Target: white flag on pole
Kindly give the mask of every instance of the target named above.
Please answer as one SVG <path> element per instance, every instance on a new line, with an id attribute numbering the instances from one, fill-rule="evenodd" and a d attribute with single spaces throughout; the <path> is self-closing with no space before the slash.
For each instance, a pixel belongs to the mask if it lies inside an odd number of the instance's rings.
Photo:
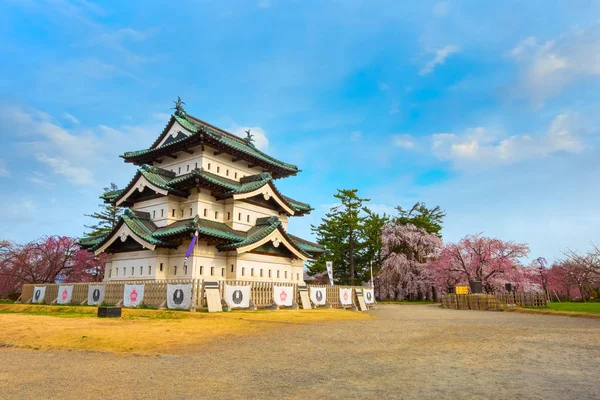
<path id="1" fill-rule="evenodd" d="M 57 304 L 67 304 L 71 302 L 72 296 L 73 286 L 59 286 L 57 301 Z"/>
<path id="2" fill-rule="evenodd" d="M 242 286 L 235 286 L 226 284 L 224 292 L 225 300 L 227 304 L 230 308 L 250 308 L 251 287 L 250 285 Z"/>
<path id="3" fill-rule="evenodd" d="M 192 284 L 167 284 L 167 305 L 168 309 L 190 309 L 192 302 Z"/>
<path id="4" fill-rule="evenodd" d="M 339 292 L 340 297 L 340 301 L 342 305 L 351 305 L 353 304 L 352 297 L 352 288 L 340 288 L 340 294 Z"/>
<path id="5" fill-rule="evenodd" d="M 293 305 L 293 287 L 289 286 L 281 286 L 273 285 L 273 294 L 275 303 L 279 306 L 284 306 L 289 307 Z"/>
<path id="6" fill-rule="evenodd" d="M 326 261 L 326 266 L 329 279 L 330 283 L 330 285 L 334 286 L 333 275 L 333 271 L 332 267 L 333 263 L 332 261 Z"/>
<path id="7" fill-rule="evenodd" d="M 45 286 L 35 286 L 33 296 L 31 302 L 34 303 L 42 303 L 44 300 L 46 288 Z"/>
<path id="8" fill-rule="evenodd" d="M 123 307 L 135 307 L 142 304 L 144 295 L 144 284 L 137 285 L 133 284 L 126 284 L 124 290 Z"/>
<path id="9" fill-rule="evenodd" d="M 88 288 L 88 297 L 87 304 L 90 305 L 98 305 L 102 303 L 104 299 L 104 285 L 89 285 Z"/>
<path id="10" fill-rule="evenodd" d="M 364 300 L 366 304 L 372 304 L 375 302 L 374 293 L 374 289 L 370 288 L 371 289 L 363 289 Z"/>
<path id="11" fill-rule="evenodd" d="M 310 287 L 310 298 L 313 304 L 318 305 L 325 305 L 326 303 L 326 290 L 327 289 L 323 288 Z"/>

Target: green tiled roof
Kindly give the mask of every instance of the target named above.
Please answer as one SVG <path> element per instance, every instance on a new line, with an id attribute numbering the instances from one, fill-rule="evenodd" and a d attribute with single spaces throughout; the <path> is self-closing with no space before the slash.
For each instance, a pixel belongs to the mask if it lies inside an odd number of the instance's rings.
<path id="1" fill-rule="evenodd" d="M 300 238 L 294 235 L 288 234 L 289 238 L 301 249 L 306 252 L 310 254 L 319 254 L 325 252 L 324 248 L 320 245 Z"/>
<path id="2" fill-rule="evenodd" d="M 166 190 L 170 193 L 178 196 L 187 197 L 189 193 L 186 188 L 186 183 L 195 182 L 199 179 L 204 181 L 219 188 L 222 198 L 230 197 L 235 194 L 249 193 L 262 187 L 267 184 L 271 184 L 274 191 L 298 214 L 304 214 L 309 212 L 313 209 L 308 204 L 300 202 L 282 195 L 278 190 L 273 183 L 273 179 L 270 174 L 266 172 L 241 178 L 239 182 L 214 174 L 203 169 L 195 169 L 188 173 L 178 176 L 173 172 L 146 164 L 142 164 L 135 176 L 129 183 L 125 189 L 119 191 L 115 191 L 110 197 L 105 194 L 102 198 L 107 202 L 114 203 L 125 193 L 129 192 L 138 179 L 140 175 L 144 176 L 148 181 L 160 188 Z"/>
<path id="3" fill-rule="evenodd" d="M 100 243 L 105 239 L 108 234 L 103 234 L 99 235 L 87 237 L 85 237 L 80 239 L 76 242 L 83 248 L 86 249 L 94 246 Z"/>
<path id="4" fill-rule="evenodd" d="M 211 125 L 194 117 L 188 115 L 184 112 L 173 114 L 171 120 L 161 135 L 150 148 L 134 151 L 124 153 L 121 157 L 129 161 L 141 157 L 139 156 L 158 154 L 164 149 L 189 141 L 191 145 L 196 145 L 196 139 L 200 136 L 206 138 L 207 144 L 219 144 L 230 149 L 247 155 L 253 159 L 258 160 L 284 171 L 288 174 L 294 174 L 300 171 L 297 166 L 285 163 L 270 156 L 257 149 L 252 142 L 247 141 L 232 134 Z M 162 145 L 158 146 L 166 134 L 168 129 L 171 125 L 171 121 L 177 121 L 180 125 L 191 133 L 189 136 L 185 135 Z"/>
<path id="5" fill-rule="evenodd" d="M 259 241 L 266 237 L 281 225 L 281 223 L 277 217 L 273 216 L 272 217 L 258 218 L 255 226 L 245 233 L 245 237 L 238 241 L 232 243 L 218 246 L 222 250 L 226 250 L 233 249 L 250 245 Z"/>

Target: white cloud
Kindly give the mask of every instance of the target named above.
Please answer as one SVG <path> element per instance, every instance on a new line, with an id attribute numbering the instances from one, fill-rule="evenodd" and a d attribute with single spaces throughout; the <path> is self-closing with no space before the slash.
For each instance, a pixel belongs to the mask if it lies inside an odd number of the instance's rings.
<path id="1" fill-rule="evenodd" d="M 64 116 L 65 119 L 73 123 L 74 124 L 79 124 L 80 122 L 76 117 L 71 114 L 65 112 L 63 116 Z"/>
<path id="2" fill-rule="evenodd" d="M 424 67 L 420 70 L 419 75 L 423 76 L 432 73 L 436 66 L 444 64 L 446 59 L 452 54 L 459 52 L 459 47 L 452 45 L 447 45 L 435 51 L 435 56 L 430 61 L 426 63 Z"/>
<path id="3" fill-rule="evenodd" d="M 259 127 L 238 127 L 231 129 L 232 133 L 240 137 L 244 138 L 247 136 L 246 131 L 250 130 L 250 131 L 253 136 L 254 143 L 255 147 L 262 151 L 267 151 L 269 143 L 269 141 L 264 130 Z"/>
<path id="4" fill-rule="evenodd" d="M 42 187 L 49 188 L 55 187 L 56 186 L 54 183 L 50 182 L 47 176 L 38 171 L 34 171 L 33 174 L 25 178 L 30 182 L 33 183 Z"/>
<path id="5" fill-rule="evenodd" d="M 535 37 L 529 37 L 522 40 L 508 53 L 521 67 L 519 88 L 522 93 L 533 98 L 540 106 L 547 99 L 558 93 L 564 86 L 580 76 L 595 76 L 600 75 L 600 22 L 588 29 L 569 32 L 553 40 L 539 42 Z"/>
<path id="6" fill-rule="evenodd" d="M 50 166 L 55 173 L 62 175 L 67 178 L 68 181 L 76 185 L 88 185 L 93 183 L 93 175 L 91 171 L 85 168 L 73 166 L 69 161 L 61 158 L 52 158 L 42 153 L 37 153 L 35 156 L 37 160 Z"/>
<path id="7" fill-rule="evenodd" d="M 4 160 L 0 159 L 0 177 L 6 177 L 10 175 L 10 173 L 6 167 Z"/>
<path id="8" fill-rule="evenodd" d="M 351 133 L 351 138 L 350 136 L 351 141 L 355 142 L 359 140 L 360 140 L 361 136 L 361 132 L 359 131 L 355 131 Z"/>
<path id="9" fill-rule="evenodd" d="M 271 6 L 271 4 L 269 0 L 262 0 L 258 2 L 258 7 L 261 8 L 270 8 Z"/>
<path id="10" fill-rule="evenodd" d="M 451 133 L 441 133 L 432 135 L 432 150 L 439 159 L 451 161 L 459 167 L 471 168 L 474 164 L 482 166 L 487 165 L 508 164 L 527 159 L 543 157 L 559 152 L 578 153 L 585 148 L 582 136 L 582 130 L 577 115 L 565 113 L 555 117 L 544 135 L 514 135 L 510 136 L 494 134 L 482 127 L 467 130 L 462 136 Z"/>
<path id="11" fill-rule="evenodd" d="M 410 135 L 404 134 L 400 134 L 398 135 L 394 135 L 392 138 L 392 142 L 395 146 L 400 147 L 406 149 L 412 149 L 415 147 L 415 143 L 414 138 Z"/>

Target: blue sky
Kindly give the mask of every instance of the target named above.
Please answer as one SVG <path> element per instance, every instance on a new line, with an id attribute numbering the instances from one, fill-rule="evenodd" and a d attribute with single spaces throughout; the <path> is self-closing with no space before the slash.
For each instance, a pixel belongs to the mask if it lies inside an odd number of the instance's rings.
<path id="1" fill-rule="evenodd" d="M 443 234 L 446 241 L 454 241 L 470 232 L 530 243 L 533 257 L 544 256 L 552 261 L 568 248 L 584 250 L 591 242 L 600 243 L 600 155 L 598 136 L 600 73 L 600 3 L 592 1 L 417 2 L 379 1 L 241 1 L 217 2 L 93 1 L 83 0 L 26 1 L 0 0 L 0 237 L 23 242 L 47 234 L 80 235 L 89 219 L 82 214 L 95 211 L 103 188 L 113 181 L 123 187 L 136 171 L 117 155 L 150 145 L 167 122 L 173 100 L 180 95 L 190 113 L 236 133 L 250 126 L 268 153 L 302 168 L 301 175 L 277 182 L 284 194 L 311 203 L 316 210 L 309 216 L 292 220 L 289 231 L 306 237 L 332 203 L 336 188 L 358 188 L 375 210 L 391 212 L 396 205 L 410 206 L 417 200 L 440 206 L 448 212 Z"/>

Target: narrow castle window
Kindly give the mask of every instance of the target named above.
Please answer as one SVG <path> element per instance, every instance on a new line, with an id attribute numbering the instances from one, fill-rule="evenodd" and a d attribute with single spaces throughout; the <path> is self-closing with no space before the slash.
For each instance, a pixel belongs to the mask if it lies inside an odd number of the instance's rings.
<path id="1" fill-rule="evenodd" d="M 190 165 L 188 163 L 187 167 L 187 171 L 188 173 L 190 169 Z"/>
<path id="2" fill-rule="evenodd" d="M 220 173 L 220 166 L 217 166 L 217 173 Z"/>
<path id="3" fill-rule="evenodd" d="M 237 179 L 237 172 L 234 173 L 234 178 Z"/>
<path id="4" fill-rule="evenodd" d="M 196 170 L 198 168 L 198 164 L 196 161 L 195 166 Z"/>
<path id="5" fill-rule="evenodd" d="M 245 276 L 245 269 L 246 268 L 242 267 L 241 274 L 243 276 Z"/>
<path id="6" fill-rule="evenodd" d="M 280 278 L 280 272 L 281 271 L 277 270 L 277 278 Z"/>
<path id="7" fill-rule="evenodd" d="M 174 209 L 172 209 L 172 217 L 175 217 L 175 214 L 176 210 Z"/>
<path id="8" fill-rule="evenodd" d="M 181 218 L 183 218 L 184 214 L 184 210 L 183 209 L 179 211 L 181 211 Z"/>
<path id="9" fill-rule="evenodd" d="M 131 267 L 131 276 L 134 276 L 134 267 Z"/>
<path id="10" fill-rule="evenodd" d="M 238 220 L 241 221 L 241 215 L 243 214 L 239 213 L 238 214 Z"/>
<path id="11" fill-rule="evenodd" d="M 227 221 L 231 220 L 230 219 L 230 212 L 227 212 Z"/>
<path id="12" fill-rule="evenodd" d="M 184 266 L 184 275 L 187 275 L 188 271 L 188 267 L 187 266 L 188 265 Z"/>
<path id="13" fill-rule="evenodd" d="M 234 272 L 234 264 L 231 264 L 231 272 Z"/>
<path id="14" fill-rule="evenodd" d="M 254 276 L 254 268 L 251 268 L 251 272 L 250 276 Z"/>
<path id="15" fill-rule="evenodd" d="M 189 210 L 189 215 L 192 216 L 193 211 L 191 207 Z"/>
<path id="16" fill-rule="evenodd" d="M 221 276 L 223 276 L 224 278 L 225 274 L 225 268 L 222 268 L 221 271 Z"/>
<path id="17" fill-rule="evenodd" d="M 163 263 L 160 263 L 159 269 L 161 273 L 162 271 L 163 273 Z"/>
<path id="18" fill-rule="evenodd" d="M 203 273 L 203 266 L 200 266 L 200 275 L 204 274 Z"/>
<path id="19" fill-rule="evenodd" d="M 268 277 L 271 278 L 272 276 L 272 271 L 270 268 L 268 271 Z"/>
<path id="20" fill-rule="evenodd" d="M 177 266 L 174 266 L 174 275 L 177 275 Z"/>
<path id="21" fill-rule="evenodd" d="M 153 220 L 156 216 L 156 210 L 153 210 Z"/>
<path id="22" fill-rule="evenodd" d="M 299 273 L 297 273 L 296 276 L 296 280 L 299 281 L 300 280 L 299 275 Z"/>
<path id="23" fill-rule="evenodd" d="M 227 168 L 226 172 L 226 176 L 229 176 L 229 171 Z"/>
<path id="24" fill-rule="evenodd" d="M 286 270 L 284 274 L 285 274 L 285 279 L 289 278 L 288 277 L 288 274 Z"/>
<path id="25" fill-rule="evenodd" d="M 161 217 L 164 217 L 164 209 L 161 209 Z"/>
<path id="26" fill-rule="evenodd" d="M 118 268 L 119 267 L 115 268 L 116 276 L 118 276 Z"/>
<path id="27" fill-rule="evenodd" d="M 181 167 L 178 167 L 178 173 L 181 174 Z"/>
<path id="28" fill-rule="evenodd" d="M 205 208 L 203 212 L 203 216 L 206 217 L 207 217 L 207 209 Z"/>
<path id="29" fill-rule="evenodd" d="M 208 163 L 208 168 L 206 169 L 211 170 L 211 163 Z"/>
<path id="30" fill-rule="evenodd" d="M 109 279 L 111 277 L 112 269 L 109 269 Z"/>
<path id="31" fill-rule="evenodd" d="M 214 276 L 214 267 L 211 267 L 211 270 L 210 275 L 213 276 Z"/>
<path id="32" fill-rule="evenodd" d="M 261 278 L 262 276 L 263 278 L 263 271 L 264 270 L 260 269 L 260 274 L 259 272 Z"/>
<path id="33" fill-rule="evenodd" d="M 250 220 L 250 215 L 247 215 L 247 221 L 249 224 Z"/>
<path id="34" fill-rule="evenodd" d="M 218 211 L 215 211 L 215 219 L 218 219 Z"/>
<path id="35" fill-rule="evenodd" d="M 148 275 L 151 275 L 152 267 L 150 266 L 148 266 Z"/>
<path id="36" fill-rule="evenodd" d="M 143 266 L 140 266 L 140 276 L 143 275 Z"/>

